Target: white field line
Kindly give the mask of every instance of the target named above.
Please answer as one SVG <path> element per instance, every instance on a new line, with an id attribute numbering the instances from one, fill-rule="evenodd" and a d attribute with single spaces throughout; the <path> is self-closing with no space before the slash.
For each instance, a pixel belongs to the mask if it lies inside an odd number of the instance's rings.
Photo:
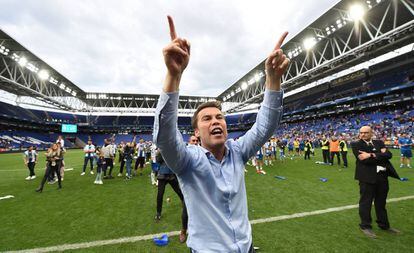
<path id="1" fill-rule="evenodd" d="M 28 170 L 27 168 L 24 168 L 20 169 L 16 169 L 6 170 L 0 169 L 0 172 L 27 172 Z M 72 166 L 71 168 L 67 168 L 67 170 L 65 167 L 65 171 L 70 171 L 75 169 Z M 81 164 L 77 165 L 73 165 L 77 167 L 83 165 Z M 45 168 L 40 168 L 41 170 Z M 36 170 L 38 170 L 37 168 Z"/>
<path id="2" fill-rule="evenodd" d="M 172 231 L 170 232 L 163 233 L 144 235 L 143 236 L 125 237 L 116 239 L 104 240 L 81 243 L 70 244 L 66 244 L 48 247 L 30 249 L 15 251 L 8 251 L 5 253 L 31 253 L 48 252 L 57 251 L 74 250 L 86 248 L 117 244 L 138 242 L 136 241 L 152 240 L 153 238 L 162 234 L 166 234 L 169 236 L 176 236 L 180 234 L 180 231 Z M 276 221 L 285 220 L 309 216 L 341 211 L 345 210 L 358 208 L 357 204 L 353 205 L 350 205 L 331 208 L 307 212 L 298 213 L 267 218 L 261 219 L 251 220 L 250 223 L 253 224 L 267 223 Z M 414 199 L 414 195 L 402 197 L 389 199 L 388 198 L 387 203 L 396 202 L 407 200 Z"/>
<path id="3" fill-rule="evenodd" d="M 0 200 L 11 199 L 9 198 L 14 198 L 14 196 L 12 195 L 5 195 L 7 196 L 0 197 Z"/>

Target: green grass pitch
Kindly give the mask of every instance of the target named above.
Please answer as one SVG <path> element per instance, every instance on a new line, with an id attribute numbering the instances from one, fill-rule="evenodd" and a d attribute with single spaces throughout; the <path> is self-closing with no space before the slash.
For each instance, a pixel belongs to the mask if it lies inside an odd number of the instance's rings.
<path id="1" fill-rule="evenodd" d="M 75 168 L 66 172 L 62 190 L 57 190 L 57 185 L 46 185 L 42 194 L 33 191 L 38 187 L 44 172 L 43 154 L 40 155 L 40 162 L 36 167 L 37 179 L 30 181 L 23 180 L 29 174 L 22 161 L 22 154 L 0 154 L 0 197 L 7 195 L 15 195 L 13 199 L 0 200 L 0 251 L 18 250 L 67 244 L 113 239 L 179 230 L 181 206 L 178 198 L 168 185 L 164 198 L 163 215 L 160 223 L 154 223 L 156 203 L 156 188 L 150 185 L 150 167 L 146 166 L 144 176 L 139 176 L 129 181 L 119 178 L 104 181 L 104 185 L 93 185 L 95 175 L 80 176 L 83 160 L 81 150 L 69 150 L 65 158 L 67 168 Z M 260 252 L 414 252 L 414 199 L 387 204 L 391 225 L 401 230 L 403 234 L 395 236 L 381 231 L 374 224 L 374 231 L 379 235 L 378 239 L 367 239 L 358 229 L 359 218 L 357 209 L 336 212 L 266 223 L 252 225 L 254 245 L 260 247 Z M 247 166 L 246 181 L 250 220 L 317 210 L 354 204 L 358 203 L 359 191 L 357 181 L 353 180 L 355 164 L 353 156 L 349 153 L 350 168 L 340 170 L 337 165 L 331 166 L 317 165 L 314 161 L 321 160 L 319 149 L 316 155 L 311 161 L 305 161 L 302 157 L 277 162 L 272 166 L 266 167 L 267 175 L 258 175 L 252 167 Z M 172 236 L 168 246 L 156 247 L 151 240 L 72 250 L 82 252 L 189 252 L 184 244 L 179 244 L 177 236 Z M 399 151 L 394 151 L 393 163 L 401 177 L 407 177 L 410 181 L 403 182 L 391 179 L 389 198 L 393 198 L 414 195 L 414 169 L 399 168 Z M 286 180 L 275 179 L 276 175 L 285 176 Z M 113 174 L 118 175 L 119 167 L 117 163 Z M 320 182 L 319 177 L 329 178 L 327 182 Z M 171 197 L 172 201 L 167 204 L 166 197 Z"/>

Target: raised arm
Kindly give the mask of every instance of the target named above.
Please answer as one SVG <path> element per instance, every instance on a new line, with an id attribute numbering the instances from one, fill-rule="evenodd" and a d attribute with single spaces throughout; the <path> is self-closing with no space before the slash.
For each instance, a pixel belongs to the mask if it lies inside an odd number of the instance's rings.
<path id="1" fill-rule="evenodd" d="M 172 18 L 168 15 L 168 19 L 171 41 L 163 50 L 164 61 L 167 68 L 167 74 L 164 83 L 163 91 L 160 96 L 157 106 L 154 124 L 154 131 L 153 140 L 159 148 L 162 155 L 166 163 L 175 173 L 179 174 L 186 166 L 186 151 L 185 144 L 177 128 L 178 94 L 181 77 L 188 64 L 190 55 L 190 44 L 187 40 L 178 37 L 175 28 Z"/>
<path id="2" fill-rule="evenodd" d="M 189 62 L 190 54 L 190 43 L 185 39 L 177 37 L 177 35 L 172 17 L 167 15 L 169 25 L 171 42 L 163 49 L 164 60 L 167 68 L 167 74 L 164 82 L 164 86 L 163 91 L 167 93 L 170 92 L 174 92 L 178 91 L 181 78 L 183 72 L 187 66 Z"/>
<path id="3" fill-rule="evenodd" d="M 282 34 L 273 50 L 268 57 L 265 62 L 266 80 L 265 84 L 266 88 L 262 105 L 257 115 L 256 121 L 252 128 L 241 138 L 239 140 L 242 155 L 245 162 L 257 152 L 257 151 L 271 136 L 279 124 L 283 110 L 282 106 L 283 94 L 281 90 L 281 77 L 286 71 L 290 61 L 283 53 L 281 46 L 288 33 L 286 32 Z"/>
<path id="4" fill-rule="evenodd" d="M 281 76 L 285 73 L 290 62 L 289 57 L 288 59 L 281 48 L 281 47 L 285 39 L 289 32 L 284 32 L 276 44 L 273 50 L 270 54 L 266 60 L 265 64 L 266 76 L 266 89 L 277 91 L 280 91 L 281 85 Z"/>

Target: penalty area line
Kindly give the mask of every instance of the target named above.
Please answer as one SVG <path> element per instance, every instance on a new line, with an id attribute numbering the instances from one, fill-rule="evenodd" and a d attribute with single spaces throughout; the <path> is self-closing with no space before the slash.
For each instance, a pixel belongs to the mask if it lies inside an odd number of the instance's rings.
<path id="1" fill-rule="evenodd" d="M 180 234 L 180 231 L 171 231 L 171 232 L 151 234 L 140 236 L 126 237 L 115 239 L 103 240 L 80 243 L 58 245 L 54 246 L 14 251 L 7 251 L 7 253 L 31 253 L 61 251 L 69 250 L 73 250 L 117 244 L 138 242 L 139 241 L 150 240 L 163 234 L 167 234 L 169 236 L 176 236 Z M 296 213 L 292 214 L 253 220 L 250 221 L 251 225 L 256 224 L 266 223 L 297 218 L 316 215 L 328 213 L 337 212 L 345 210 L 354 209 L 358 208 L 358 203 L 353 205 L 349 205 L 318 210 L 306 212 Z M 414 195 L 408 196 L 388 199 L 387 203 L 397 202 L 407 200 L 414 199 Z"/>

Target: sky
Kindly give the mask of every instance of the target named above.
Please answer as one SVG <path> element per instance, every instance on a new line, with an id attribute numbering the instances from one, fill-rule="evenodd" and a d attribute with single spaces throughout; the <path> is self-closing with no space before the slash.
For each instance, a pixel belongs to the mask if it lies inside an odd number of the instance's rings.
<path id="1" fill-rule="evenodd" d="M 237 0 L 192 0 L 87 0 L 0 0 L 0 28 L 79 87 L 88 92 L 105 92 L 151 94 L 159 94 L 166 72 L 161 49 L 169 43 L 167 15 L 171 15 L 174 19 L 178 36 L 188 39 L 191 43 L 191 53 L 189 65 L 185 71 L 180 86 L 180 94 L 198 96 L 217 96 L 267 57 L 283 31 L 290 31 L 287 41 L 306 27 L 338 2 L 334 0 L 304 0 L 261 0 L 257 1 Z"/>

